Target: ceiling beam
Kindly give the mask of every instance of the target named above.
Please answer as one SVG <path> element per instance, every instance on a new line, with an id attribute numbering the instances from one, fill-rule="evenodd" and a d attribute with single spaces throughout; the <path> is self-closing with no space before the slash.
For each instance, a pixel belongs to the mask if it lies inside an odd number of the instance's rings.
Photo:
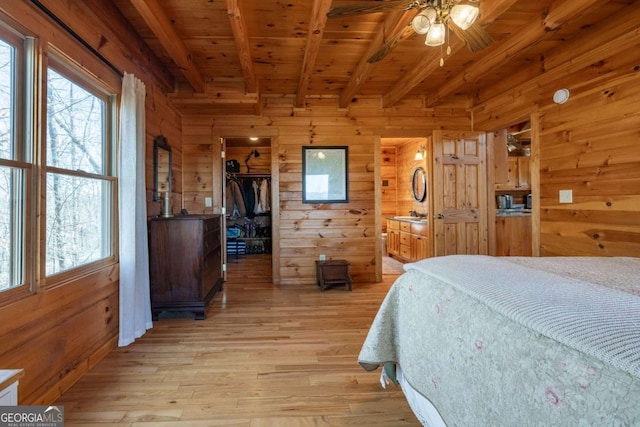
<path id="1" fill-rule="evenodd" d="M 369 58 L 382 47 L 387 39 L 397 33 L 406 29 L 408 24 L 418 11 L 413 10 L 408 11 L 395 11 L 390 13 L 382 24 L 380 29 L 377 33 L 364 54 L 360 59 L 346 86 L 340 94 L 339 103 L 339 108 L 346 108 L 360 89 L 367 81 L 376 64 L 368 62 Z"/>
<path id="2" fill-rule="evenodd" d="M 305 99 L 309 86 L 316 60 L 323 36 L 327 19 L 326 15 L 333 0 L 314 0 L 313 9 L 309 25 L 304 57 L 295 102 L 295 107 L 300 108 L 304 107 Z"/>
<path id="3" fill-rule="evenodd" d="M 427 96 L 425 107 L 431 107 L 437 104 L 442 100 L 453 94 L 464 85 L 475 82 L 487 73 L 507 63 L 514 56 L 531 46 L 549 37 L 576 15 L 586 11 L 587 7 L 603 3 L 591 0 L 587 2 L 576 2 L 572 0 L 564 0 L 559 6 L 551 9 L 550 13 L 553 13 L 552 27 L 546 27 L 548 15 L 539 21 L 532 21 L 523 28 L 515 33 L 498 47 L 485 56 L 479 61 L 473 63 L 462 72 L 450 79 L 434 93 Z"/>
<path id="4" fill-rule="evenodd" d="M 204 80 L 193 62 L 191 56 L 187 51 L 180 37 L 175 31 L 173 25 L 156 0 L 130 0 L 133 5 L 156 36 L 161 44 L 181 71 L 183 75 L 196 92 L 204 92 L 205 88 Z"/>
<path id="5" fill-rule="evenodd" d="M 249 93 L 258 93 L 258 85 L 255 75 L 246 26 L 239 4 L 239 0 L 227 0 L 227 10 L 230 23 L 234 38 L 245 83 L 245 90 Z"/>
<path id="6" fill-rule="evenodd" d="M 399 101 L 416 86 L 440 67 L 440 58 L 436 58 L 434 55 L 425 55 L 421 61 L 417 64 L 407 73 L 400 78 L 389 91 L 383 95 L 383 108 L 391 107 Z M 481 24 L 486 25 L 492 22 L 509 9 L 518 0 L 484 0 L 481 4 Z M 450 44 L 452 56 L 465 45 L 458 37 L 452 37 Z"/>
<path id="7" fill-rule="evenodd" d="M 149 79 L 153 81 L 165 92 L 174 91 L 175 79 L 122 14 L 113 2 L 106 2 L 99 0 L 68 0 L 64 2 L 57 0 L 39 0 L 36 4 L 41 4 L 69 27 L 86 43 L 116 67 L 121 74 L 123 69 L 138 74 L 146 73 Z"/>

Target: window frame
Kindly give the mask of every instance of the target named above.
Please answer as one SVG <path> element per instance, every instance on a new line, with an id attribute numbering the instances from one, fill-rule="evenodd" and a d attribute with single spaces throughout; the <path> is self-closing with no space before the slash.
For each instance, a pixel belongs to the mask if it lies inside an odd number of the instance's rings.
<path id="1" fill-rule="evenodd" d="M 16 221 L 13 227 L 15 233 L 11 247 L 11 252 L 20 254 L 15 258 L 12 257 L 12 271 L 20 277 L 19 283 L 5 290 L 0 292 L 0 307 L 35 293 L 34 280 L 35 272 L 29 260 L 33 260 L 34 251 L 33 232 L 35 223 L 34 202 L 34 186 L 36 169 L 32 163 L 33 155 L 34 115 L 36 108 L 34 93 L 36 84 L 35 65 L 37 42 L 35 38 L 25 34 L 3 19 L 0 23 L 0 38 L 14 48 L 14 55 L 12 115 L 12 158 L 0 158 L 0 166 L 21 171 L 23 180 L 10 190 L 21 192 L 22 200 L 16 197 L 16 202 L 12 207 L 12 221 Z"/>
<path id="2" fill-rule="evenodd" d="M 46 126 L 42 126 L 40 164 L 42 170 L 40 190 L 42 207 L 40 213 L 43 222 L 40 227 L 43 238 L 41 239 L 39 273 L 42 288 L 47 289 L 58 287 L 78 278 L 88 275 L 109 266 L 117 263 L 118 257 L 117 219 L 117 183 L 115 154 L 116 150 L 117 108 L 117 95 L 98 79 L 52 46 L 50 46 L 48 59 L 43 66 L 42 84 L 43 88 L 42 110 L 43 124 L 47 119 L 47 92 L 48 70 L 52 69 L 83 89 L 102 100 L 105 104 L 103 134 L 104 138 L 103 157 L 103 174 L 98 174 L 82 171 L 77 171 L 47 165 L 47 131 Z M 44 238 L 47 232 L 46 215 L 47 177 L 49 173 L 53 173 L 71 177 L 94 179 L 108 185 L 110 189 L 106 202 L 105 211 L 102 216 L 104 229 L 110 231 L 108 246 L 110 254 L 103 258 L 48 275 L 46 269 L 46 242 Z"/>

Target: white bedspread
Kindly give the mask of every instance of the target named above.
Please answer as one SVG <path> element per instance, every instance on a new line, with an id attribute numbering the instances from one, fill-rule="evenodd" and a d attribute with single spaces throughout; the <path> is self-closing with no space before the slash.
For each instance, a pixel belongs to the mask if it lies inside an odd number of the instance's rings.
<path id="1" fill-rule="evenodd" d="M 640 379 L 638 375 L 638 340 L 640 329 L 640 258 L 496 258 L 469 256 L 435 258 L 405 265 L 406 272 L 397 279 L 381 306 L 360 352 L 359 363 L 369 371 L 383 364 L 398 364 L 410 385 L 434 403 L 448 426 L 640 426 Z"/>
<path id="2" fill-rule="evenodd" d="M 638 296 L 609 287 L 586 282 L 577 278 L 560 275 L 510 262 L 507 258 L 498 258 L 486 256 L 459 256 L 437 257 L 406 265 L 405 270 L 417 270 L 431 275 L 481 301 L 503 315 L 533 330 L 601 360 L 640 378 L 640 300 Z M 634 276 L 624 275 L 626 270 L 606 271 L 613 266 L 605 258 L 589 258 L 590 267 L 608 276 L 615 276 L 627 282 L 635 282 L 640 290 L 640 264 Z M 627 263 L 640 263 L 636 258 L 626 258 Z"/>

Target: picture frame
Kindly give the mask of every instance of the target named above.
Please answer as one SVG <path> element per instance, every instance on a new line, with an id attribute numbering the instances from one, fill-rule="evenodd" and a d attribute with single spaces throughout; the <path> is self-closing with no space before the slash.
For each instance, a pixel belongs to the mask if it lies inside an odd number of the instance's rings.
<path id="1" fill-rule="evenodd" d="M 348 203 L 348 146 L 320 146 L 314 147 L 304 146 L 302 150 L 302 203 Z"/>

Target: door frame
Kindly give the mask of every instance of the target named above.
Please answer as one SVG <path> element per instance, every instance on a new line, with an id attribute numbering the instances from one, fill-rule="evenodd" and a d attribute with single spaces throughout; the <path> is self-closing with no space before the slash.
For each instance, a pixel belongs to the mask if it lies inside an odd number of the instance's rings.
<path id="1" fill-rule="evenodd" d="M 280 238 L 279 209 L 280 204 L 279 195 L 279 181 L 278 154 L 279 146 L 277 136 L 270 135 L 266 136 L 254 135 L 263 138 L 269 138 L 271 151 L 270 166 L 271 184 L 270 188 L 271 196 L 271 244 L 272 284 L 279 285 L 281 279 L 279 267 L 280 259 L 279 236 Z M 220 156 L 221 166 L 221 176 L 220 176 L 222 200 L 221 199 L 222 215 L 222 233 L 223 257 L 222 261 L 224 266 L 224 278 L 225 282 L 227 278 L 228 261 L 226 231 L 226 219 L 227 211 L 226 200 L 226 140 L 230 138 L 244 138 L 249 136 L 236 136 L 227 135 L 220 136 L 221 152 L 225 154 Z"/>

